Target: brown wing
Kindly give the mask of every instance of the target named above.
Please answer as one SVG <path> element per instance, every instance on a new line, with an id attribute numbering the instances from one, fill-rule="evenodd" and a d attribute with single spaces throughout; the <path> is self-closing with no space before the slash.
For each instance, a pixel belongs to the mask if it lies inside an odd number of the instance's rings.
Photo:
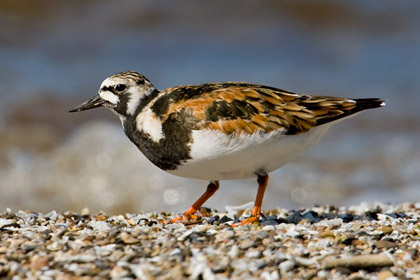
<path id="1" fill-rule="evenodd" d="M 301 94 L 297 94 L 283 90 L 254 84 L 230 82 L 232 83 L 219 83 L 171 88 L 164 91 L 155 103 L 152 108 L 156 114 L 163 122 L 168 119 L 171 114 L 175 114 L 181 111 L 186 112 L 196 119 L 197 129 L 207 129 L 220 130 L 226 133 L 245 133 L 252 134 L 258 131 L 263 132 L 279 131 L 285 134 L 296 134 L 305 132 L 318 125 L 324 124 L 355 113 L 365 109 L 382 106 L 382 100 L 376 99 L 352 99 Z"/>

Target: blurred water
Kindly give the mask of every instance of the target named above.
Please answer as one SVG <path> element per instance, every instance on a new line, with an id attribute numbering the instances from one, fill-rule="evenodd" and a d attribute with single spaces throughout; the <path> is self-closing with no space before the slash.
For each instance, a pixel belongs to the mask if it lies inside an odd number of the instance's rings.
<path id="1" fill-rule="evenodd" d="M 152 1 L 74 1 L 65 3 L 21 1 L 1 1 L 0 6 L 0 150 L 0 208 L 10 207 L 41 211 L 89 208 L 110 212 L 160 210 L 184 210 L 205 188 L 206 182 L 178 178 L 168 175 L 151 165 L 125 137 L 116 119 L 108 112 L 88 112 L 77 115 L 68 114 L 67 109 L 94 95 L 101 81 L 110 74 L 129 69 L 142 72 L 160 89 L 176 85 L 215 81 L 238 80 L 261 83 L 299 92 L 354 97 L 382 97 L 388 100 L 388 107 L 364 113 L 333 128 L 320 143 L 299 159 L 272 174 L 264 207 L 296 207 L 318 203 L 345 204 L 376 200 L 394 202 L 418 200 L 420 156 L 417 148 L 420 138 L 419 124 L 420 80 L 420 30 L 420 4 L 416 1 L 383 1 L 379 3 L 360 1 L 215 1 L 204 3 L 187 0 L 174 2 Z M 256 192 L 254 180 L 222 182 L 222 188 L 207 205 L 222 208 L 227 204 L 237 204 L 253 200 Z"/>

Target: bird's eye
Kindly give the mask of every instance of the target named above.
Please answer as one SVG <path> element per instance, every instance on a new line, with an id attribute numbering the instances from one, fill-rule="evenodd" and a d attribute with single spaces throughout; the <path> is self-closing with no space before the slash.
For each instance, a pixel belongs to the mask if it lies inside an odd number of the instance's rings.
<path id="1" fill-rule="evenodd" d="M 126 89 L 126 85 L 122 84 L 119 84 L 115 86 L 115 90 L 118 92 L 121 92 L 125 90 Z"/>

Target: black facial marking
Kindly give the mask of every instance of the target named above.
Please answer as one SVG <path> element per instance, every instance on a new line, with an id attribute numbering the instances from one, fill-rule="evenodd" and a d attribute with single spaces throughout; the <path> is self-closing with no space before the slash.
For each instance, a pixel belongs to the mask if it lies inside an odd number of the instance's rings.
<path id="1" fill-rule="evenodd" d="M 114 109 L 117 113 L 123 116 L 126 116 L 127 109 L 127 105 L 129 100 L 129 96 L 127 95 L 120 95 L 118 104 L 117 105 Z"/>
<path id="2" fill-rule="evenodd" d="M 103 86 L 101 89 L 101 91 L 111 91 L 112 92 L 113 91 L 111 86 Z"/>
<path id="3" fill-rule="evenodd" d="M 136 85 L 141 85 L 145 83 L 145 79 L 138 79 L 136 83 L 138 84 Z"/>

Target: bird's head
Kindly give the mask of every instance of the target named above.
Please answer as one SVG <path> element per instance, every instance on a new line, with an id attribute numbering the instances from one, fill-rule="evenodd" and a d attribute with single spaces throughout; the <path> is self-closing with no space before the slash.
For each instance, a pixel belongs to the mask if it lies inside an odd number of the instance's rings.
<path id="1" fill-rule="evenodd" d="M 136 72 L 131 71 L 127 71 L 112 75 L 104 80 L 101 85 L 97 95 L 89 100 L 70 110 L 70 112 L 78 112 L 99 107 L 106 107 L 118 115 L 122 119 L 135 114 L 142 100 L 156 91 L 155 87 L 142 75 Z"/>

